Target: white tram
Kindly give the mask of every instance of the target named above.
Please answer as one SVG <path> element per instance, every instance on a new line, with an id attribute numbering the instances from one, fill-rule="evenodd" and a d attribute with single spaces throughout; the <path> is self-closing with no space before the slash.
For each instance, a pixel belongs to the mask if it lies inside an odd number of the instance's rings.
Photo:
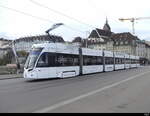
<path id="1" fill-rule="evenodd" d="M 136 67 L 140 67 L 140 57 L 138 56 L 135 57 L 136 61 Z"/>
<path id="2" fill-rule="evenodd" d="M 90 49 L 86 48 L 82 48 L 83 65 L 82 71 L 83 70 L 82 74 L 88 74 L 92 73 L 103 72 L 103 52 L 99 50 Z"/>
<path id="3" fill-rule="evenodd" d="M 43 44 L 37 44 L 33 45 L 32 49 L 29 55 L 25 65 L 24 72 L 24 77 L 27 78 L 35 78 L 39 79 L 44 78 L 52 78 L 56 77 L 60 78 L 71 77 L 79 75 L 79 52 L 78 48 L 73 46 L 61 44 L 59 43 L 47 43 Z"/>
<path id="4" fill-rule="evenodd" d="M 114 69 L 114 59 L 113 52 L 109 51 L 104 51 L 104 71 L 106 72 L 115 70 Z"/>
<path id="5" fill-rule="evenodd" d="M 134 68 L 137 67 L 137 61 L 136 56 L 132 55 L 130 55 L 131 65 L 130 63 L 130 68 Z"/>
<path id="6" fill-rule="evenodd" d="M 125 69 L 129 69 L 130 67 L 131 62 L 130 59 L 130 55 L 126 54 L 125 55 Z"/>
<path id="7" fill-rule="evenodd" d="M 114 70 L 126 69 L 125 68 L 125 54 L 123 53 L 118 52 L 114 52 L 115 64 L 115 69 Z"/>
<path id="8" fill-rule="evenodd" d="M 24 78 L 35 79 L 57 78 L 75 77 L 76 76 L 84 74 L 88 74 L 101 72 L 106 71 L 104 72 L 110 71 L 128 68 L 131 67 L 131 68 L 140 66 L 139 65 L 139 57 L 134 56 L 130 56 L 120 53 L 114 53 L 110 51 L 106 51 L 96 50 L 85 48 L 81 48 L 71 45 L 67 45 L 60 43 L 45 43 L 41 44 L 36 44 L 32 46 L 32 49 L 26 61 L 24 69 Z"/>

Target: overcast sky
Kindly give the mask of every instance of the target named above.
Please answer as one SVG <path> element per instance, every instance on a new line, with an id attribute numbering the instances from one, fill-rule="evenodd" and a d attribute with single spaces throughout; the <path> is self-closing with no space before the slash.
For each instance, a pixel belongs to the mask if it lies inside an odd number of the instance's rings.
<path id="1" fill-rule="evenodd" d="M 61 26 L 50 32 L 63 37 L 67 41 L 71 41 L 75 37 L 79 36 L 83 37 L 87 37 L 90 31 L 95 28 L 100 28 L 102 29 L 105 23 L 106 17 L 108 18 L 108 22 L 111 28 L 112 32 L 118 33 L 125 32 L 132 32 L 132 26 L 130 21 L 121 22 L 117 19 L 119 18 L 142 17 L 150 17 L 150 0 L 0 0 L 0 38 L 2 37 L 12 39 L 16 39 L 20 37 L 35 35 L 44 34 L 46 30 L 50 28 L 54 23 L 64 23 L 64 26 Z M 135 26 L 135 31 L 137 36 L 142 39 L 150 40 L 150 19 L 144 19 L 136 21 Z M 40 3 L 43 6 L 39 6 Z M 20 11 L 21 13 L 17 12 Z M 25 14 L 22 13 L 27 13 Z"/>

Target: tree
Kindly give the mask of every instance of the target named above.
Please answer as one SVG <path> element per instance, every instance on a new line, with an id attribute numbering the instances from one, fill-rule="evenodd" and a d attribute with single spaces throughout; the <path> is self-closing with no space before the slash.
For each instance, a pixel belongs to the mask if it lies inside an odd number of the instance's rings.
<path id="1" fill-rule="evenodd" d="M 0 59 L 0 65 L 3 65 L 10 64 L 12 60 L 13 56 L 13 52 L 10 50 L 3 56 L 4 57 Z"/>
<path id="2" fill-rule="evenodd" d="M 28 55 L 29 54 L 25 51 L 18 51 L 17 53 L 19 57 L 27 57 Z"/>

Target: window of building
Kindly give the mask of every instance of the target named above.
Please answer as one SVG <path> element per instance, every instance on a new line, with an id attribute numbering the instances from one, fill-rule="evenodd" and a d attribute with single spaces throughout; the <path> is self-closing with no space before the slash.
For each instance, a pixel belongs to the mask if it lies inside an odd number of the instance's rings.
<path id="1" fill-rule="evenodd" d="M 120 44 L 118 43 L 120 42 L 116 42 L 116 45 Z"/>
<path id="2" fill-rule="evenodd" d="M 129 41 L 126 41 L 126 44 L 129 44 Z"/>
<path id="3" fill-rule="evenodd" d="M 121 40 L 120 45 L 123 45 L 123 41 L 122 42 Z"/>

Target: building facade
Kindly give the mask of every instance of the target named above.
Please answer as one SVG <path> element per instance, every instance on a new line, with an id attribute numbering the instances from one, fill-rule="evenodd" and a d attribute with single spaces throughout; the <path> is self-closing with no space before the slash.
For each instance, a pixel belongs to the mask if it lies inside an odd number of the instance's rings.
<path id="1" fill-rule="evenodd" d="M 12 41 L 11 40 L 3 39 L 5 38 L 0 38 L 0 58 L 3 58 L 4 55 L 7 54 L 8 50 L 9 52 L 11 48 L 9 47 L 11 46 L 9 46 Z"/>
<path id="2" fill-rule="evenodd" d="M 150 44 L 146 43 L 144 40 L 140 40 L 137 36 L 135 36 L 128 32 L 124 32 L 126 33 L 121 33 L 113 34 L 111 38 L 113 39 L 114 43 L 114 51 L 119 52 L 121 52 L 137 56 L 139 56 L 141 60 L 141 64 L 147 64 L 150 60 Z"/>
<path id="3" fill-rule="evenodd" d="M 121 52 L 133 55 L 137 55 L 136 43 L 137 39 L 137 38 L 130 33 L 126 32 L 128 33 L 117 33 L 112 35 L 111 37 L 114 42 L 114 46 L 113 44 L 114 50 L 116 52 Z"/>
<path id="4" fill-rule="evenodd" d="M 150 42 L 149 41 L 145 41 L 146 45 L 146 57 L 148 60 L 148 64 L 150 64 Z"/>
<path id="5" fill-rule="evenodd" d="M 138 40 L 137 39 L 136 46 L 136 55 L 141 57 L 142 58 L 147 58 L 147 49 L 146 51 L 147 48 L 145 47 L 149 46 L 144 42 L 146 41 Z"/>
<path id="6" fill-rule="evenodd" d="M 80 37 L 75 37 L 72 41 L 71 43 L 76 46 L 81 47 L 83 46 L 83 40 L 85 40 Z"/>
<path id="7" fill-rule="evenodd" d="M 50 35 L 50 37 L 47 35 L 38 35 L 40 36 L 36 36 L 24 37 L 20 38 L 14 41 L 15 45 L 16 51 L 24 51 L 29 52 L 30 51 L 33 44 L 38 44 L 48 42 L 53 42 L 54 39 L 56 43 L 57 42 L 62 42 L 63 44 L 64 41 L 62 37 L 58 36 Z"/>
<path id="8" fill-rule="evenodd" d="M 127 53 L 128 54 L 138 56 L 140 57 L 141 61 L 142 62 L 147 63 L 145 62 L 150 62 L 150 42 L 149 44 L 144 41 L 139 39 L 138 37 L 131 34 L 130 32 L 116 33 L 111 32 L 111 29 L 108 23 L 108 22 L 106 18 L 106 22 L 103 28 L 104 29 L 100 29 L 96 28 L 97 29 L 93 30 L 92 31 L 87 39 L 83 39 L 82 42 L 82 46 L 84 47 L 93 48 L 91 49 L 105 50 L 117 52 Z M 81 41 L 77 42 L 79 44 L 80 42 Z"/>
<path id="9" fill-rule="evenodd" d="M 106 18 L 106 23 L 104 24 L 103 29 L 99 29 L 97 28 L 91 32 L 88 38 L 83 40 L 84 44 L 84 48 L 86 46 L 89 48 L 101 50 L 109 50 L 109 51 L 113 50 L 113 42 L 111 38 L 111 36 L 113 33 L 112 34 L 111 29 L 108 23 L 107 19 Z"/>

